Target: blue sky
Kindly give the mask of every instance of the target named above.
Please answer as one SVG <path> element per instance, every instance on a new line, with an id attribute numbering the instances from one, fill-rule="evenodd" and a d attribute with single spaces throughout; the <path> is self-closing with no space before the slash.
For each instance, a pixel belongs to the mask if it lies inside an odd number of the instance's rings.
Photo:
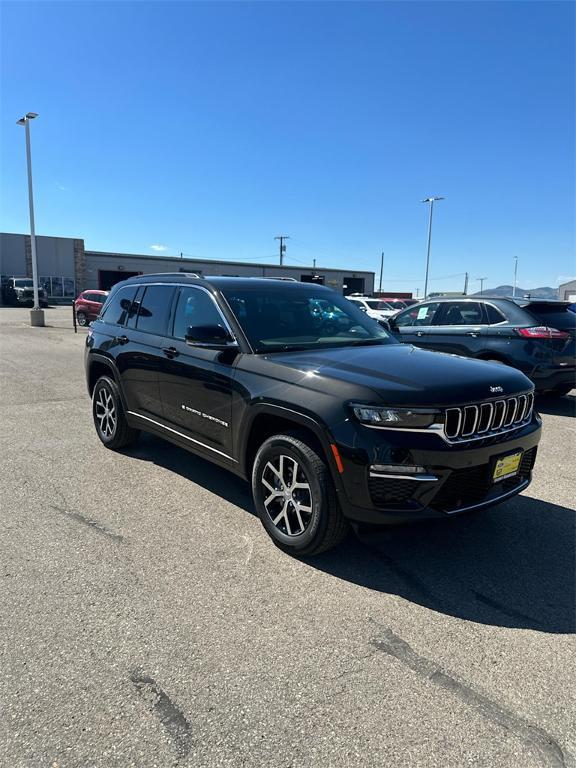
<path id="1" fill-rule="evenodd" d="M 487 287 L 512 282 L 514 255 L 519 257 L 519 286 L 557 285 L 559 278 L 575 275 L 574 5 L 550 2 L 206 2 L 39 2 L 2 3 L 2 84 L 1 103 L 2 231 L 28 230 L 24 134 L 14 121 L 28 110 L 41 114 L 32 126 L 37 231 L 41 234 L 83 237 L 89 249 L 153 253 L 152 244 L 167 248 L 160 253 L 264 261 L 277 260 L 276 234 L 289 233 L 287 262 L 378 270 L 381 250 L 385 251 L 384 286 L 391 290 L 423 290 L 427 213 L 420 200 L 429 195 L 445 195 L 435 211 L 430 290 L 459 289 L 468 269 L 473 291 L 485 275 Z"/>

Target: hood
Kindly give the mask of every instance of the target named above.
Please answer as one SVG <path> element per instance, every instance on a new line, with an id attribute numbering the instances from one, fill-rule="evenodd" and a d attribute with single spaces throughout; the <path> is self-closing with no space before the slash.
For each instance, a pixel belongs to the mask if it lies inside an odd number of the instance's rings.
<path id="1" fill-rule="evenodd" d="M 401 343 L 378 346 L 319 350 L 315 351 L 276 353 L 267 356 L 268 361 L 291 368 L 294 373 L 306 374 L 306 384 L 322 391 L 331 391 L 330 380 L 342 382 L 349 393 L 351 387 L 358 387 L 358 397 L 362 399 L 371 398 L 374 403 L 409 406 L 442 406 L 478 402 L 528 391 L 534 387 L 529 379 L 517 369 L 496 363 L 425 350 Z M 493 391 L 500 386 L 502 390 Z"/>

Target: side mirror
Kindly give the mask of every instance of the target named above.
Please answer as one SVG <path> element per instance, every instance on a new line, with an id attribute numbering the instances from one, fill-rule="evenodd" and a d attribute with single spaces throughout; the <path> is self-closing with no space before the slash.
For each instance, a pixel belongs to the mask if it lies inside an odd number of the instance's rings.
<path id="1" fill-rule="evenodd" d="M 218 349 L 225 349 L 237 346 L 235 340 L 223 326 L 219 325 L 202 325 L 198 326 L 189 326 L 186 333 L 185 340 L 190 346 L 194 346 Z"/>

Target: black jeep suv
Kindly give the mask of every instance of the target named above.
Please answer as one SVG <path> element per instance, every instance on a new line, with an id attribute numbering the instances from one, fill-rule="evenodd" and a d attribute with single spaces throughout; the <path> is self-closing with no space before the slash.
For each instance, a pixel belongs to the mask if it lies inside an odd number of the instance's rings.
<path id="1" fill-rule="evenodd" d="M 181 273 L 134 277 L 116 285 L 88 333 L 85 358 L 87 383 L 92 398 L 94 423 L 100 440 L 110 449 L 124 448 L 144 430 L 171 441 L 251 481 L 256 510 L 266 530 L 278 546 L 297 555 L 313 555 L 338 543 L 347 532 L 348 522 L 376 524 L 445 517 L 497 503 L 525 489 L 530 482 L 542 424 L 533 409 L 533 385 L 520 371 L 498 364 L 427 351 L 397 342 L 385 329 L 342 296 L 322 286 L 252 278 L 202 278 Z"/>

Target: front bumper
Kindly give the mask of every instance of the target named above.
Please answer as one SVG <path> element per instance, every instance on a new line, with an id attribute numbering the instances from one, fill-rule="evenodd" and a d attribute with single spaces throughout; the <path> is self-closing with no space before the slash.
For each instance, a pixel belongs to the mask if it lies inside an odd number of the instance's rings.
<path id="1" fill-rule="evenodd" d="M 448 445 L 437 436 L 416 433 L 358 429 L 353 445 L 338 443 L 345 471 L 340 475 L 341 486 L 339 496 L 344 515 L 353 521 L 374 524 L 394 524 L 432 518 L 444 518 L 496 504 L 524 490 L 530 483 L 541 432 L 541 422 L 535 414 L 530 424 L 506 435 L 470 444 Z M 492 480 L 493 467 L 497 458 L 522 450 L 522 460 L 517 474 L 495 484 Z M 407 478 L 399 471 L 398 478 L 370 471 L 370 466 L 375 464 L 413 465 L 426 468 L 424 479 Z"/>

